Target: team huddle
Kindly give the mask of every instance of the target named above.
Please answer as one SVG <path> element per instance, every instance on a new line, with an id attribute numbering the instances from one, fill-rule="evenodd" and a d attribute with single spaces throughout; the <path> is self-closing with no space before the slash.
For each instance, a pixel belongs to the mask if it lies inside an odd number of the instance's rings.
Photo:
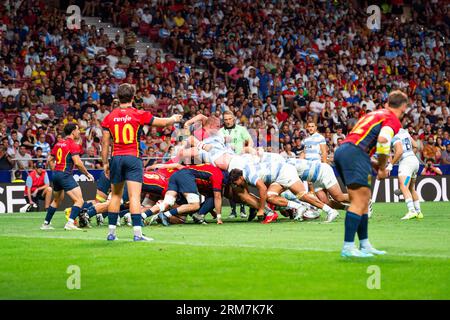
<path id="1" fill-rule="evenodd" d="M 94 201 L 84 201 L 81 189 L 73 177 L 72 172 L 74 165 L 93 182 L 93 177 L 85 168 L 79 156 L 80 147 L 76 142 L 80 135 L 77 124 L 67 124 L 64 130 L 66 137 L 54 146 L 49 160 L 54 171 L 53 180 L 53 200 L 47 209 L 43 230 L 53 229 L 50 222 L 66 193 L 73 201 L 73 206 L 65 210 L 68 220 L 64 227 L 67 230 L 77 230 L 90 225 L 90 220 L 94 217 L 99 225 L 104 223 L 104 217 L 108 218 L 108 241 L 117 240 L 116 229 L 122 217 L 126 224 L 133 226 L 134 241 L 149 241 L 154 240 L 142 233 L 142 226 L 158 222 L 165 225 L 184 223 L 189 215 L 195 223 L 205 224 L 207 214 L 211 214 L 217 224 L 222 224 L 222 204 L 224 199 L 250 207 L 248 220 L 257 219 L 266 224 L 276 221 L 280 214 L 299 221 L 318 218 L 321 210 L 325 212 L 327 223 L 334 221 L 339 215 L 338 210 L 346 210 L 345 225 L 345 241 L 341 255 L 348 257 L 367 257 L 386 253 L 374 248 L 368 240 L 368 222 L 371 206 L 371 193 L 370 189 L 372 170 L 376 170 L 378 179 L 387 178 L 392 165 L 388 163 L 391 147 L 395 150 L 391 164 L 400 161 L 399 180 L 409 210 L 404 219 L 421 218 L 420 205 L 414 187 L 418 169 L 418 162 L 413 152 L 414 142 L 405 130 L 401 130 L 400 119 L 406 108 L 407 96 L 398 90 L 391 93 L 386 108 L 374 111 L 362 117 L 337 150 L 334 157 L 337 170 L 347 188 L 347 193 L 341 189 L 332 167 L 318 158 L 285 158 L 277 153 L 267 152 L 250 144 L 242 144 L 239 149 L 230 147 L 221 127 L 220 119 L 216 117 L 195 116 L 185 124 L 186 131 L 193 134 L 187 135 L 170 161 L 144 168 L 139 149 L 139 137 L 141 128 L 145 125 L 160 127 L 172 126 L 182 120 L 181 115 L 174 115 L 169 118 L 156 118 L 149 112 L 133 109 L 132 104 L 134 96 L 134 87 L 124 83 L 117 89 L 120 106 L 112 111 L 103 121 L 102 159 L 105 169 L 97 183 L 97 193 Z M 312 154 L 320 154 L 321 142 L 311 143 Z M 353 244 L 356 232 L 360 241 L 359 249 Z M 234 114 L 225 112 L 224 117 L 232 118 Z"/>

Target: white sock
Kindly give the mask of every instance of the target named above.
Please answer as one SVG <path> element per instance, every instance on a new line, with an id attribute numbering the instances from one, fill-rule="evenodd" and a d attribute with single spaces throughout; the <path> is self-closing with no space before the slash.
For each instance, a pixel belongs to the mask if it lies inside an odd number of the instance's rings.
<path id="1" fill-rule="evenodd" d="M 141 212 L 141 217 L 145 220 L 147 217 L 146 213 L 144 211 L 142 214 Z"/>
<path id="2" fill-rule="evenodd" d="M 421 211 L 420 204 L 420 200 L 417 200 L 413 202 L 414 204 L 415 209 L 417 213 L 420 213 Z"/>
<path id="3" fill-rule="evenodd" d="M 344 240 L 344 249 L 350 249 L 354 248 L 354 242 L 345 242 Z"/>
<path id="4" fill-rule="evenodd" d="M 166 217 L 170 218 L 172 215 L 169 211 L 167 211 L 163 213 Z"/>
<path id="5" fill-rule="evenodd" d="M 68 221 L 69 224 L 74 224 L 74 219 L 69 218 Z"/>
<path id="6" fill-rule="evenodd" d="M 302 207 L 302 205 L 296 202 L 292 201 L 288 201 L 287 206 L 288 208 L 297 209 L 301 209 Z"/>
<path id="7" fill-rule="evenodd" d="M 360 240 L 360 244 L 361 248 L 371 248 L 371 245 L 368 239 L 362 239 L 364 240 Z"/>
<path id="8" fill-rule="evenodd" d="M 133 227 L 134 235 L 138 237 L 142 237 L 142 230 L 141 226 L 135 226 Z"/>
<path id="9" fill-rule="evenodd" d="M 409 212 L 414 212 L 414 213 L 416 212 L 414 203 L 412 199 L 410 198 L 406 199 L 405 198 L 405 202 L 407 206 Z"/>
<path id="10" fill-rule="evenodd" d="M 329 213 L 333 211 L 335 209 L 333 209 L 327 205 L 325 204 L 322 209 L 324 211 L 327 213 Z"/>
<path id="11" fill-rule="evenodd" d="M 109 234 L 114 235 L 115 235 L 116 229 L 116 225 L 109 225 Z"/>

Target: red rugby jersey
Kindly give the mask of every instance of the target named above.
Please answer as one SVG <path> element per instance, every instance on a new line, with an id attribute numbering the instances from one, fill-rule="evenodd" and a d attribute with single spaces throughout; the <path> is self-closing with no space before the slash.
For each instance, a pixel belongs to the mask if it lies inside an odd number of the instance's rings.
<path id="1" fill-rule="evenodd" d="M 196 183 L 200 193 L 205 194 L 209 194 L 213 191 L 221 191 L 223 182 L 223 175 L 222 171 L 218 168 L 210 164 L 201 164 L 197 165 L 190 165 L 186 166 L 186 169 L 190 170 L 194 175 L 196 179 Z"/>
<path id="2" fill-rule="evenodd" d="M 72 172 L 74 164 L 72 157 L 74 155 L 79 155 L 81 147 L 73 140 L 71 138 L 67 138 L 60 141 L 60 142 L 56 143 L 51 152 L 51 155 L 56 159 L 56 165 L 54 171 Z"/>
<path id="3" fill-rule="evenodd" d="M 393 129 L 394 135 L 398 133 L 399 130 L 402 126 L 399 120 L 393 112 L 387 109 L 381 109 L 369 113 L 359 119 L 352 130 L 343 141 L 343 143 L 349 142 L 358 146 L 371 156 L 375 153 L 377 141 L 381 128 L 387 126 Z"/>
<path id="4" fill-rule="evenodd" d="M 143 190 L 144 192 L 148 192 L 152 194 L 157 196 L 164 197 L 165 194 L 167 190 L 168 185 L 168 181 L 163 175 L 156 171 L 151 171 L 149 172 L 144 172 L 143 179 Z"/>
<path id="5" fill-rule="evenodd" d="M 113 147 L 112 156 L 127 155 L 139 157 L 140 156 L 139 139 L 139 131 L 143 125 L 151 125 L 153 121 L 153 115 L 149 112 L 132 108 L 116 108 L 109 114 L 105 118 L 102 123 L 103 130 L 109 130 L 109 131 L 113 140 Z"/>
<path id="6" fill-rule="evenodd" d="M 177 169 L 171 169 L 161 168 L 157 170 L 158 173 L 165 177 L 166 180 L 169 180 L 172 174 L 179 170 Z M 176 158 L 168 160 L 165 164 L 169 164 L 176 163 L 178 162 L 178 158 Z"/>

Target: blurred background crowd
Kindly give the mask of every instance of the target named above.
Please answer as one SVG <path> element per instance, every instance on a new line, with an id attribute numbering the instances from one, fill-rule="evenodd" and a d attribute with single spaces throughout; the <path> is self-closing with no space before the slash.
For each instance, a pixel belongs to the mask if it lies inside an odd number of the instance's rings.
<path id="1" fill-rule="evenodd" d="M 277 135 L 284 156 L 298 156 L 302 150 L 308 121 L 316 121 L 319 132 L 326 138 L 331 161 L 334 150 L 362 115 L 383 106 L 391 89 L 403 89 L 411 99 L 403 124 L 418 143 L 417 156 L 424 161 L 431 158 L 434 163 L 450 164 L 449 63 L 450 8 L 448 2 L 439 0 L 421 1 L 412 0 L 370 1 L 381 8 L 381 31 L 370 30 L 367 25 L 367 4 L 362 1 L 278 1 L 260 0 L 122 1 L 60 1 L 59 8 L 46 1 L 34 0 L 10 1 L 0 3 L 0 170 L 30 170 L 41 159 L 45 159 L 56 141 L 61 138 L 64 125 L 70 122 L 78 123 L 83 134 L 82 146 L 87 168 L 101 168 L 101 162 L 95 159 L 100 153 L 102 132 L 101 121 L 117 103 L 115 93 L 119 84 L 125 82 L 135 84 L 138 91 L 134 102 L 136 107 L 152 111 L 157 117 L 180 112 L 186 121 L 198 114 L 221 116 L 227 110 L 234 112 L 237 124 L 253 129 L 267 131 L 269 136 Z M 173 127 L 162 130 L 145 128 L 141 138 L 143 155 L 168 159 L 174 151 Z M 83 16 L 95 16 L 124 30 L 113 39 L 108 37 L 105 30 L 87 25 L 82 19 L 80 29 L 72 30 L 67 29 L 65 9 L 69 4 L 79 4 Z M 159 44 L 161 49 L 148 49 L 144 56 L 136 53 L 138 36 Z"/>

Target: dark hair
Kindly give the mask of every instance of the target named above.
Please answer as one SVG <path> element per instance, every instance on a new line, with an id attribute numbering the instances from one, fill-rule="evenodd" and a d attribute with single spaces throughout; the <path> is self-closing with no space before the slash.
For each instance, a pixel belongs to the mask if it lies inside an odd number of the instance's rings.
<path id="1" fill-rule="evenodd" d="M 21 172 L 17 170 L 18 171 L 15 171 L 14 175 L 16 179 L 18 179 L 22 177 L 22 172 Z"/>
<path id="2" fill-rule="evenodd" d="M 67 136 L 71 134 L 72 134 L 73 131 L 77 129 L 78 125 L 74 123 L 69 123 L 65 125 L 64 130 L 64 134 Z"/>
<path id="3" fill-rule="evenodd" d="M 242 170 L 238 169 L 232 169 L 229 176 L 229 180 L 232 184 L 233 183 L 239 179 L 243 174 Z"/>
<path id="4" fill-rule="evenodd" d="M 407 104 L 408 102 L 408 97 L 406 94 L 399 90 L 395 90 L 390 93 L 388 99 L 388 103 L 389 107 L 396 109 L 401 107 L 403 104 Z"/>
<path id="5" fill-rule="evenodd" d="M 118 98 L 121 103 L 128 103 L 132 102 L 135 92 L 135 91 L 134 87 L 129 84 L 125 83 L 119 86 L 117 93 Z"/>

